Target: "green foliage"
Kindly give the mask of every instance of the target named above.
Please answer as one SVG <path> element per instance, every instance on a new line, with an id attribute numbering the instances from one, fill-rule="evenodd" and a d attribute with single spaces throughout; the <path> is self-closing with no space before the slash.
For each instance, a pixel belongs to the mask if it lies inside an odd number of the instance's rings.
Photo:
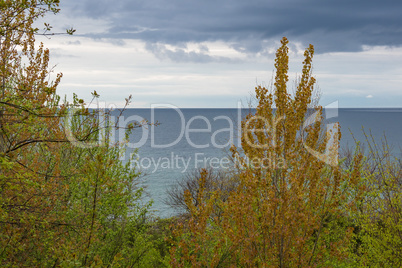
<path id="1" fill-rule="evenodd" d="M 22 1 L 0 0 L 0 261 L 1 267 L 277 267 L 402 267 L 402 168 L 401 160 L 393 157 L 386 142 L 379 147 L 374 139 L 367 138 L 369 152 L 365 154 L 358 148 L 354 154 L 337 165 L 337 153 L 322 156 L 329 138 L 322 134 L 322 107 L 314 105 L 313 94 L 315 79 L 311 75 L 314 48 L 310 45 L 305 52 L 302 74 L 294 96 L 288 93 L 288 42 L 285 37 L 276 55 L 274 92 L 262 87 L 256 87 L 256 97 L 259 101 L 256 115 L 249 115 L 242 123 L 242 148 L 231 148 L 232 153 L 238 164 L 244 164 L 248 160 L 275 160 L 269 164 L 257 161 L 232 171 L 233 177 L 224 179 L 203 169 L 192 181 L 183 182 L 178 190 L 171 192 L 172 205 L 183 208 L 188 212 L 188 218 L 152 219 L 148 212 L 151 203 L 142 203 L 143 190 L 139 185 L 139 172 L 119 159 L 124 152 L 124 143 L 111 143 L 110 134 L 113 127 L 107 113 L 99 117 L 100 111 L 88 111 L 83 100 L 74 95 L 72 103 L 62 102 L 56 91 L 62 75 L 58 73 L 54 81 L 50 81 L 49 52 L 43 45 L 36 46 L 35 34 L 49 35 L 53 26 L 45 23 L 43 32 L 32 26 L 36 20 L 48 13 L 59 13 L 59 0 L 27 0 Z M 309 115 L 309 108 L 313 108 L 319 120 L 305 128 L 303 124 Z M 126 139 L 130 132 L 143 124 L 132 124 L 127 127 Z M 73 34 L 75 29 L 68 29 L 66 34 Z M 340 133 L 334 133 L 336 142 L 340 137 Z M 98 98 L 98 93 L 94 90 L 93 97 Z"/>
<path id="2" fill-rule="evenodd" d="M 354 258 L 360 267 L 402 267 L 402 261 L 402 165 L 401 160 L 392 155 L 392 151 L 385 138 L 378 143 L 374 139 L 371 135 L 366 135 L 366 143 L 368 147 L 361 169 L 361 176 L 362 184 L 365 189 L 365 193 L 358 205 L 359 206 L 358 213 L 354 215 L 354 219 L 358 227 L 358 231 L 355 236 L 356 244 L 353 253 Z M 363 154 L 362 150 L 358 147 L 358 151 Z"/>
<path id="3" fill-rule="evenodd" d="M 36 49 L 35 39 L 38 29 L 32 26 L 35 20 L 49 12 L 57 13 L 59 1 L 31 0 L 27 1 L 0 1 L 0 32 L 0 167 L 0 263 L 2 267 L 102 267 L 106 266 L 123 267 L 152 267 L 163 262 L 160 252 L 152 235 L 148 233 L 150 228 L 146 221 L 149 205 L 142 202 L 142 189 L 138 186 L 139 173 L 130 166 L 130 160 L 125 164 L 119 159 L 124 152 L 124 143 L 110 143 L 111 124 L 107 113 L 100 117 L 100 110 L 90 111 L 84 108 L 85 102 L 74 95 L 72 103 L 61 103 L 56 91 L 62 75 L 57 75 L 55 81 L 50 83 L 49 52 L 42 44 Z M 126 138 L 132 129 L 142 126 L 138 124 L 127 129 Z M 51 29 L 51 25 L 45 24 L 45 33 Z M 94 98 L 100 96 L 94 91 Z"/>

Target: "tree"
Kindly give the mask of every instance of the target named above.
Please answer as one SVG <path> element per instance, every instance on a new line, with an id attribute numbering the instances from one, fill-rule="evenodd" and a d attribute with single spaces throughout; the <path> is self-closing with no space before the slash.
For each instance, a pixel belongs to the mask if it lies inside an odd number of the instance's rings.
<path id="1" fill-rule="evenodd" d="M 202 170 L 195 170 L 189 173 L 169 188 L 167 190 L 167 197 L 164 203 L 172 208 L 177 212 L 184 217 L 187 217 L 190 212 L 190 208 L 186 202 L 186 192 L 189 192 L 192 200 L 192 205 L 198 206 L 198 200 L 200 192 L 200 181 Z M 220 193 L 220 197 L 224 202 L 229 195 L 236 187 L 236 180 L 229 174 L 221 170 L 214 170 L 211 168 L 206 171 L 205 186 L 207 192 L 213 192 L 217 189 Z M 216 207 L 215 211 L 219 216 L 219 209 Z"/>
<path id="2" fill-rule="evenodd" d="M 359 203 L 357 213 L 354 213 L 352 217 L 357 227 L 357 231 L 355 237 L 356 244 L 353 253 L 359 267 L 400 267 L 402 263 L 402 165 L 401 160 L 394 156 L 392 150 L 385 137 L 378 143 L 372 136 L 365 133 L 366 137 L 365 143 L 368 150 L 364 151 L 358 143 L 356 151 L 365 156 L 361 165 L 361 187 L 364 187 L 364 193 L 363 197 Z"/>
<path id="3" fill-rule="evenodd" d="M 63 194 L 64 188 L 59 186 L 57 166 L 50 165 L 44 161 L 46 154 L 52 154 L 57 144 L 63 136 L 60 126 L 60 119 L 58 115 L 64 112 L 65 108 L 57 109 L 59 99 L 55 92 L 61 77 L 60 73 L 52 84 L 47 81 L 49 74 L 48 64 L 49 58 L 49 51 L 40 46 L 38 50 L 35 49 L 34 34 L 39 31 L 32 27 L 33 22 L 47 12 L 57 12 L 57 1 L 1 1 L 0 34 L 1 83 L 0 114 L 1 188 L 0 192 L 1 216 L 1 260 L 4 265 L 23 264 L 29 258 L 36 259 L 36 255 L 32 250 L 40 252 L 49 240 L 53 239 L 55 227 L 59 224 L 54 211 L 57 197 Z M 41 154 L 44 149 L 44 142 L 50 147 L 45 155 Z"/>
<path id="4" fill-rule="evenodd" d="M 0 75 L 1 83 L 0 106 L 0 264 L 6 267 L 24 266 L 33 267 L 55 267 L 119 265 L 152 264 L 158 256 L 142 226 L 143 219 L 147 212 L 147 205 L 140 204 L 142 189 L 136 186 L 138 173 L 119 160 L 119 155 L 124 151 L 121 143 L 111 144 L 107 134 L 102 128 L 109 129 L 113 126 L 100 120 L 98 109 L 90 112 L 86 107 L 84 101 L 75 96 L 72 103 L 61 102 L 56 90 L 62 75 L 57 73 L 54 82 L 50 80 L 52 70 L 49 66 L 49 50 L 45 49 L 43 44 L 36 46 L 35 35 L 42 34 L 49 35 L 50 25 L 46 24 L 43 33 L 33 26 L 35 21 L 49 12 L 58 13 L 59 0 L 39 0 L 17 1 L 1 0 L 0 5 Z M 76 146 L 78 141 L 84 143 L 98 141 L 102 133 L 106 133 L 104 146 L 91 146 L 84 148 Z M 128 126 L 128 131 L 142 125 L 141 124 Z M 72 110 L 77 111 L 70 117 Z M 94 98 L 98 96 L 94 91 Z"/>
<path id="5" fill-rule="evenodd" d="M 359 166 L 362 159 L 356 156 L 354 168 L 348 173 L 341 171 L 337 163 L 340 132 L 338 127 L 326 132 L 324 127 L 323 109 L 319 106 L 311 107 L 315 78 L 311 76 L 312 58 L 315 50 L 311 44 L 305 51 L 302 74 L 294 96 L 288 93 L 288 40 L 283 37 L 281 47 L 277 50 L 275 62 L 276 73 L 273 91 L 259 85 L 255 90 L 258 103 L 255 114 L 251 114 L 242 121 L 242 148 L 231 147 L 232 154 L 239 171 L 239 186 L 231 193 L 226 201 L 218 204 L 222 211 L 221 218 L 212 217 L 214 202 L 219 201 L 219 192 L 213 192 L 214 199 L 199 199 L 203 204 L 197 208 L 192 208 L 192 215 L 187 224 L 178 228 L 176 232 L 179 242 L 171 249 L 173 266 L 181 267 L 192 263 L 196 266 L 220 267 L 225 266 L 258 267 L 321 267 L 342 261 L 348 257 L 347 249 L 352 230 L 346 226 L 334 225 L 344 212 L 344 207 L 354 207 L 353 195 L 359 180 Z M 206 173 L 200 179 L 200 185 L 205 184 Z"/>

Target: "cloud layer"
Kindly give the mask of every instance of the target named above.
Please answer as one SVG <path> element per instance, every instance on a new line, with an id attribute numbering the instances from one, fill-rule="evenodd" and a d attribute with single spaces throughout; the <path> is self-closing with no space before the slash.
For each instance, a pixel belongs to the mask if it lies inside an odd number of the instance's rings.
<path id="1" fill-rule="evenodd" d="M 237 107 L 237 100 L 245 100 L 256 84 L 269 84 L 272 78 L 273 62 L 280 38 L 287 36 L 290 41 L 290 79 L 294 78 L 301 68 L 304 48 L 310 43 L 315 44 L 314 73 L 323 92 L 322 103 L 326 104 L 338 100 L 341 107 L 363 107 L 367 106 L 400 107 L 402 78 L 402 1 L 345 0 L 331 1 L 305 0 L 229 0 L 202 1 L 188 0 L 116 0 L 112 1 L 100 0 L 62 0 L 60 14 L 43 19 L 51 23 L 56 31 L 75 26 L 77 30 L 75 35 L 42 40 L 51 48 L 53 64 L 65 74 L 61 87 L 62 93 L 70 95 L 74 92 L 79 92 L 80 96 L 90 100 L 90 92 L 96 89 L 104 99 L 117 104 L 131 93 L 135 97 L 134 106 L 149 107 L 150 103 L 170 103 L 182 107 Z"/>
<path id="2" fill-rule="evenodd" d="M 187 43 L 191 42 L 196 43 L 222 41 L 227 43 L 236 50 L 245 53 L 262 53 L 270 43 L 272 45 L 283 36 L 287 36 L 293 42 L 299 42 L 304 46 L 313 43 L 316 47 L 318 53 L 344 51 L 361 51 L 363 45 L 374 46 L 382 45 L 389 46 L 402 46 L 402 2 L 390 0 L 381 1 L 375 0 L 359 0 L 355 1 L 345 0 L 330 1 L 314 0 L 292 0 L 288 1 L 278 0 L 222 0 L 218 1 L 206 0 L 201 1 L 189 0 L 151 0 L 147 1 L 133 0 L 118 0 L 114 1 L 98 0 L 81 1 L 77 0 L 70 0 L 64 5 L 77 16 L 86 17 L 107 22 L 107 28 L 103 33 L 95 29 L 92 33 L 88 32 L 87 36 L 117 39 L 138 39 L 147 43 L 149 49 L 154 50 L 158 45 L 161 49 L 158 53 L 165 52 L 170 53 L 164 47 L 156 44 L 167 44 L 185 48 Z M 192 57 L 197 59 L 197 55 L 186 55 Z M 206 60 L 204 56 L 201 60 Z"/>

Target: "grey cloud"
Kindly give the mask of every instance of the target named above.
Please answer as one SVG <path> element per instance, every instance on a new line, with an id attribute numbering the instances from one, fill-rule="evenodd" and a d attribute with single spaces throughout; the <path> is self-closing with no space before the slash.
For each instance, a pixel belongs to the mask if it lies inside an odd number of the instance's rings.
<path id="1" fill-rule="evenodd" d="M 67 41 L 66 44 L 69 45 L 81 45 L 81 42 L 78 40 L 74 41 Z"/>
<path id="2" fill-rule="evenodd" d="M 225 57 L 211 56 L 204 53 L 209 51 L 206 47 L 200 46 L 200 52 L 192 51 L 187 51 L 183 48 L 177 47 L 173 49 L 168 49 L 166 45 L 157 43 L 146 43 L 146 49 L 151 52 L 160 59 L 168 59 L 177 62 L 195 62 L 199 63 L 216 62 L 235 62 L 235 60 Z"/>
<path id="3" fill-rule="evenodd" d="M 57 49 L 52 49 L 51 54 L 52 57 L 55 58 L 79 58 L 78 56 L 70 54 L 64 53 L 66 52 L 62 49 L 59 49 L 55 48 Z"/>
<path id="4" fill-rule="evenodd" d="M 75 7 L 75 16 L 83 16 L 110 21 L 110 27 L 108 31 L 97 35 L 108 38 L 117 39 L 129 38 L 142 40 L 149 44 L 159 44 L 163 43 L 175 45 L 191 42 L 216 41 L 221 40 L 229 43 L 239 51 L 247 53 L 255 53 L 263 51 L 266 44 L 270 42 L 277 41 L 283 36 L 287 36 L 292 42 L 300 42 L 305 46 L 312 42 L 316 47 L 318 53 L 338 51 L 360 51 L 363 45 L 375 45 L 398 46 L 402 45 L 402 1 L 385 0 L 381 1 L 375 0 L 341 0 L 333 1 L 311 0 L 293 0 L 289 1 L 279 0 L 222 0 L 218 1 L 206 0 L 150 0 L 146 1 L 134 0 L 117 0 L 113 1 L 99 0 L 89 0 L 85 1 L 69 0 L 68 8 Z M 176 55 L 185 55 L 183 51 L 176 51 Z M 154 51 L 155 46 L 147 45 L 148 49 Z M 199 55 L 187 55 L 196 59 Z"/>

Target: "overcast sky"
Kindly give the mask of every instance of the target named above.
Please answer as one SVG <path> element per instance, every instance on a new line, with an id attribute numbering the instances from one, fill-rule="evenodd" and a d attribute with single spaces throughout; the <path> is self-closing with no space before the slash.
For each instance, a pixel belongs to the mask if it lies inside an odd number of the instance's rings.
<path id="1" fill-rule="evenodd" d="M 75 92 L 86 100 L 90 99 L 90 92 L 94 90 L 101 94 L 101 100 L 120 106 L 128 95 L 133 95 L 132 108 L 164 103 L 182 107 L 237 107 L 240 100 L 245 107 L 256 85 L 270 85 L 274 68 L 274 54 L 281 38 L 286 35 L 290 42 L 290 81 L 294 80 L 301 71 L 304 49 L 310 43 L 315 46 L 314 75 L 317 79 L 317 84 L 322 92 L 321 104 L 325 105 L 338 100 L 340 107 L 402 107 L 402 1 L 398 0 L 339 0 L 333 1 L 311 0 L 213 0 L 168 0 L 149 0 L 145 1 L 131 0 L 61 0 L 61 14 L 44 19 L 53 24 L 56 31 L 73 26 L 77 30 L 74 36 L 59 36 L 49 39 L 40 38 L 51 51 L 52 64 L 57 64 L 56 71 L 64 74 L 59 94 L 70 96 Z"/>

